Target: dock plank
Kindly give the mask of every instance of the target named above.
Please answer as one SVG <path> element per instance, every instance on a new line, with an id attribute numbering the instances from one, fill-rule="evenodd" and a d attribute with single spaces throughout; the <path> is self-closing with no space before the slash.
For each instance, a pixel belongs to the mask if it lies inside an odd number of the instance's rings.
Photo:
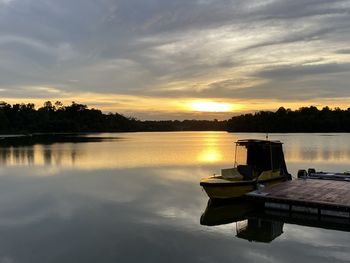
<path id="1" fill-rule="evenodd" d="M 270 200 L 293 204 L 294 203 L 301 203 L 314 206 L 321 205 L 337 208 L 350 209 L 350 182 L 326 180 L 308 179 L 298 179 L 277 184 L 266 188 L 260 193 L 256 191 L 247 194 L 248 197 L 265 201 Z"/>

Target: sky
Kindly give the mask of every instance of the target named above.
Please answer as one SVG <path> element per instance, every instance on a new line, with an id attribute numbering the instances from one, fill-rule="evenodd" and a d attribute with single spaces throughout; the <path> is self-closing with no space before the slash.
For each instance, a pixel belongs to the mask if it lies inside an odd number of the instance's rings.
<path id="1" fill-rule="evenodd" d="M 226 119 L 238 114 L 263 110 L 275 110 L 281 106 L 294 109 L 308 105 L 348 108 L 350 103 L 350 0 L 149 0 L 0 0 L 0 100 L 10 103 L 35 103 L 38 107 L 48 100 L 59 100 L 68 104 L 73 101 L 109 112 L 116 112 L 142 119 Z"/>

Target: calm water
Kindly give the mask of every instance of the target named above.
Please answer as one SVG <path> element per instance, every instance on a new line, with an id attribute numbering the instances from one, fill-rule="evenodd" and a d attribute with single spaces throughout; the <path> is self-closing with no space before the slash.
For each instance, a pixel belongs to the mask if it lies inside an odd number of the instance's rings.
<path id="1" fill-rule="evenodd" d="M 185 132 L 175 133 L 94 134 L 82 140 L 38 143 L 33 145 L 4 146 L 0 148 L 0 263 L 24 262 L 220 262 L 348 262 L 350 258 L 350 234 L 346 232 L 272 221 L 264 230 L 276 233 L 271 243 L 259 242 L 259 237 L 243 238 L 238 232 L 247 221 L 210 226 L 200 225 L 200 219 L 207 206 L 208 198 L 199 186 L 199 178 L 220 172 L 221 168 L 229 167 L 233 164 L 234 152 L 233 141 L 244 138 L 264 138 L 265 134 L 233 134 L 217 132 Z M 320 170 L 350 171 L 350 134 L 285 134 L 281 135 L 270 135 L 270 139 L 283 140 L 287 164 L 290 173 L 296 175 L 297 169 L 313 167 Z"/>

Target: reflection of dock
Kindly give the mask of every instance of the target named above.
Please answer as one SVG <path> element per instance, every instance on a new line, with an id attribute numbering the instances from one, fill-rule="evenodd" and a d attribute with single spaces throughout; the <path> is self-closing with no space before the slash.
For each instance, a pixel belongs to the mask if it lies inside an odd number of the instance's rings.
<path id="1" fill-rule="evenodd" d="M 278 237 L 283 234 L 283 227 L 285 223 L 311 227 L 350 232 L 350 222 L 349 218 L 342 218 L 338 217 L 314 214 L 308 214 L 299 212 L 277 210 L 275 209 L 267 209 L 260 206 L 256 206 L 252 203 L 247 201 L 218 203 L 209 201 L 207 206 L 200 220 L 201 225 L 212 226 L 235 223 L 236 225 L 236 237 L 251 241 L 262 242 L 271 242 Z"/>
<path id="2" fill-rule="evenodd" d="M 255 215 L 262 219 L 276 221 L 281 221 L 288 224 L 292 224 L 311 227 L 342 231 L 346 232 L 350 232 L 350 221 L 346 218 L 341 218 L 326 216 L 322 216 L 320 217 L 316 215 L 308 214 L 296 213 L 292 213 L 285 211 L 271 210 L 267 209 L 262 213 Z"/>
<path id="3" fill-rule="evenodd" d="M 330 216 L 346 218 L 350 218 L 350 183 L 340 181 L 308 179 L 300 179 L 281 183 L 265 189 L 261 192 L 255 191 L 248 193 L 247 197 L 252 200 L 264 203 L 265 208 L 310 214 L 320 217 L 325 216 Z"/>

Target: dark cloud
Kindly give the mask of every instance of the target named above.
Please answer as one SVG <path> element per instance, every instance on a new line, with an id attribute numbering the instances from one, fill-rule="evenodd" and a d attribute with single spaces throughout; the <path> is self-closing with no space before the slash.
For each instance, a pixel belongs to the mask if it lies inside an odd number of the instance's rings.
<path id="1" fill-rule="evenodd" d="M 299 42 L 308 42 L 320 40 L 320 38 L 334 31 L 334 28 L 330 27 L 331 28 L 313 29 L 309 32 L 306 31 L 296 32 L 292 34 L 288 34 L 278 39 L 272 39 L 267 41 L 254 44 L 250 46 L 245 47 L 243 50 L 255 49 L 264 47 L 269 46 L 278 46 L 283 44 L 287 44 Z"/>
<path id="2" fill-rule="evenodd" d="M 339 49 L 341 50 L 337 50 L 336 53 L 339 54 L 350 54 L 350 49 Z"/>
<path id="3" fill-rule="evenodd" d="M 350 71 L 350 63 L 336 64 L 338 63 L 331 63 L 329 64 L 303 65 L 277 66 L 254 73 L 254 75 L 242 79 L 238 78 L 229 79 L 222 81 L 212 83 L 205 89 L 198 90 L 191 89 L 184 93 L 180 94 L 176 91 L 164 91 L 163 95 L 184 97 L 188 96 L 192 97 L 211 98 L 250 99 L 276 99 L 286 101 L 306 100 L 324 98 L 335 98 L 350 97 L 350 92 L 348 78 Z M 249 85 L 259 80 L 264 80 L 263 83 L 258 83 L 254 85 Z"/>
<path id="4" fill-rule="evenodd" d="M 293 19 L 305 17 L 316 16 L 320 16 L 339 15 L 343 14 L 348 15 L 349 2 L 346 0 L 332 1 L 332 4 L 327 0 L 311 0 L 305 1 L 301 0 L 291 1 L 278 0 L 276 1 L 270 1 L 270 4 L 261 6 L 263 8 L 258 9 L 256 15 L 260 17 L 265 19 L 267 18 L 276 19 L 280 18 L 285 19 Z"/>
<path id="5" fill-rule="evenodd" d="M 235 97 L 251 99 L 256 98 L 265 99 L 274 98 L 284 100 L 306 100 L 322 98 L 333 98 L 350 97 L 350 93 L 348 81 L 348 77 L 350 73 L 350 63 L 339 64 L 331 63 L 332 64 L 310 65 L 299 65 L 276 67 L 271 69 L 267 69 L 257 73 L 256 76 L 265 80 L 265 83 L 248 88 L 240 89 L 235 91 Z"/>
<path id="6" fill-rule="evenodd" d="M 267 69 L 257 73 L 256 75 L 261 78 L 273 80 L 281 80 L 301 78 L 314 75 L 323 74 L 342 73 L 350 71 L 350 63 L 345 63 L 341 64 L 335 63 L 331 63 L 329 64 L 303 65 L 294 65 L 290 66 L 274 67 L 270 69 Z"/>

